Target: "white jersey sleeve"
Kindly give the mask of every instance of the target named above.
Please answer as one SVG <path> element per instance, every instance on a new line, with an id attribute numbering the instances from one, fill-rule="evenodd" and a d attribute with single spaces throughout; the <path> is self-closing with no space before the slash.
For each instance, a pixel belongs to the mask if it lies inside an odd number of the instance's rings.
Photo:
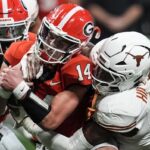
<path id="1" fill-rule="evenodd" d="M 140 121 L 142 117 L 146 112 L 146 110 L 148 95 L 143 88 L 139 87 L 137 88 L 136 88 L 129 90 L 112 95 L 104 97 L 103 99 L 98 102 L 97 106 L 97 110 L 95 114 L 94 113 L 94 118 L 98 124 L 109 130 L 116 132 L 128 132 L 132 130 Z"/>

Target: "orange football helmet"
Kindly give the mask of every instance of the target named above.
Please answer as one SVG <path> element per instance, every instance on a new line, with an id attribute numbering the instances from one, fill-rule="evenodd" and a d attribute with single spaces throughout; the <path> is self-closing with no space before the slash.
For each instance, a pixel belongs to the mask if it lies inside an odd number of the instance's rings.
<path id="1" fill-rule="evenodd" d="M 1 46 L 2 48 L 3 43 L 7 42 L 7 43 L 26 38 L 28 34 L 29 23 L 29 19 L 28 12 L 25 6 L 21 0 L 0 0 L 0 37 Z"/>
<path id="2" fill-rule="evenodd" d="M 36 46 L 36 51 L 39 58 L 43 61 L 47 63 L 63 63 L 67 61 L 71 56 L 79 51 L 81 47 L 82 46 L 86 45 L 92 37 L 94 30 L 94 22 L 92 17 L 90 13 L 82 7 L 75 4 L 62 4 L 49 13 L 43 20 L 41 26 L 39 30 L 38 39 Z"/>

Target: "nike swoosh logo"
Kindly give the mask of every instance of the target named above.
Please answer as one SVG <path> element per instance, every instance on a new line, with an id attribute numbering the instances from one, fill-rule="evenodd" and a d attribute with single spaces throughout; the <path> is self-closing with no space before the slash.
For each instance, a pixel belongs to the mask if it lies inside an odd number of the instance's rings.
<path id="1" fill-rule="evenodd" d="M 55 82 L 51 81 L 50 84 L 50 86 L 54 86 L 60 84 L 61 82 L 62 81 Z"/>
<path id="2" fill-rule="evenodd" d="M 23 91 L 25 87 L 25 86 L 19 91 L 23 92 Z"/>

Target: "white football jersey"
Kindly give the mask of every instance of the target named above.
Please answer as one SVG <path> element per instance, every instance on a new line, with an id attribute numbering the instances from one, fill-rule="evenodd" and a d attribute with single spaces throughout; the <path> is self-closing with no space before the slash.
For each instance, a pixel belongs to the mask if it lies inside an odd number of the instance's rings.
<path id="1" fill-rule="evenodd" d="M 139 86 L 139 87 L 122 92 L 111 95 L 105 97 L 101 100 L 98 101 L 97 106 L 97 110 L 95 114 L 94 113 L 94 118 L 98 124 L 109 130 L 116 132 L 116 137 L 119 144 L 119 150 L 150 150 L 150 101 L 149 92 L 146 92 L 145 88 L 143 86 Z M 136 129 L 136 133 L 133 134 L 135 135 L 124 134 L 134 132 L 132 131 Z"/>

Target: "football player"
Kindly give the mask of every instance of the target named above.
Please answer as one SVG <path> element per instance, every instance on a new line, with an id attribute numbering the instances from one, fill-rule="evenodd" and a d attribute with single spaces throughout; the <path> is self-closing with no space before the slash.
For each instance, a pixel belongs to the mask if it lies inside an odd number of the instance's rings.
<path id="1" fill-rule="evenodd" d="M 93 19 L 88 11 L 78 5 L 72 4 L 63 4 L 51 12 L 43 20 L 38 35 L 36 43 L 30 45 L 26 42 L 19 42 L 12 44 L 5 54 L 5 64 L 11 65 L 13 66 L 20 62 L 21 63 L 13 68 L 7 68 L 8 70 L 1 73 L 1 86 L 10 91 L 17 91 L 13 94 L 21 103 L 24 108 L 34 121 L 35 122 L 45 129 L 56 129 L 56 131 L 66 136 L 70 136 L 83 125 L 86 119 L 86 113 L 91 97 L 91 73 L 93 68 L 93 64 L 90 59 L 81 54 L 81 48 L 87 45 L 92 36 L 94 31 L 97 31 L 97 28 L 94 28 Z M 13 81 L 17 81 L 15 87 L 10 84 L 11 88 L 4 85 L 5 79 L 10 73 L 13 77 Z M 43 105 L 42 106 L 34 102 L 38 99 L 45 100 L 49 100 L 50 105 L 48 109 Z M 27 85 L 23 78 L 32 84 L 32 89 Z M 1 95 L 3 99 L 8 99 L 10 94 Z M 11 77 L 11 75 L 7 81 L 10 83 Z"/>
<path id="2" fill-rule="evenodd" d="M 149 39 L 140 33 L 136 32 L 122 32 L 114 35 L 98 43 L 92 50 L 91 55 L 96 65 L 94 70 L 93 77 L 93 85 L 100 95 L 97 100 L 96 109 L 92 120 L 91 120 L 81 129 L 74 133 L 72 137 L 68 138 L 56 133 L 42 131 L 40 128 L 31 128 L 36 124 L 32 124 L 29 120 L 23 120 L 27 128 L 36 133 L 47 147 L 54 149 L 54 147 L 71 150 L 74 149 L 80 150 L 88 148 L 88 149 L 92 148 L 92 145 L 98 144 L 92 149 L 98 149 L 98 150 L 102 147 L 105 149 L 109 142 L 107 143 L 102 143 L 106 141 L 112 136 L 111 142 L 116 140 L 114 147 L 108 147 L 121 150 L 148 150 L 150 146 L 150 130 L 149 126 L 150 108 L 150 99 L 149 95 L 150 89 L 150 82 L 148 78 L 150 67 L 150 43 Z M 46 140 L 47 138 L 51 139 L 51 145 Z M 107 140 L 103 140 L 106 138 Z"/>
<path id="3" fill-rule="evenodd" d="M 118 148 L 121 150 L 134 150 L 132 149 L 141 150 L 145 150 L 150 148 L 150 131 L 149 127 L 150 121 L 149 122 L 150 110 L 150 100 L 149 96 L 150 88 L 150 84 L 148 78 L 150 67 L 150 43 L 149 39 L 145 36 L 139 33 L 135 32 L 124 32 L 116 34 L 105 40 L 100 49 L 99 46 L 98 54 L 96 60 L 96 65 L 93 76 L 94 81 L 93 84 L 97 91 L 104 96 L 97 104 L 97 110 L 94 116 L 94 120 L 102 127 L 110 131 L 114 132 L 119 145 Z"/>

